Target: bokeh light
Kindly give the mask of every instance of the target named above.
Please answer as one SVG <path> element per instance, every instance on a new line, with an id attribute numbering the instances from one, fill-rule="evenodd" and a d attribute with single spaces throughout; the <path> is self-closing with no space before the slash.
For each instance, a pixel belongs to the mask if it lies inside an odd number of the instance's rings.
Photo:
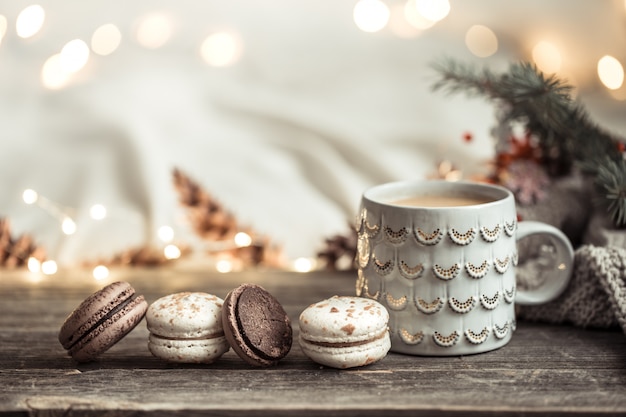
<path id="1" fill-rule="evenodd" d="M 0 44 L 6 34 L 8 25 L 7 19 L 4 15 L 0 15 Z"/>
<path id="2" fill-rule="evenodd" d="M 45 12 L 42 6 L 38 5 L 31 5 L 22 10 L 19 14 L 16 21 L 16 32 L 19 37 L 24 38 L 29 38 L 38 33 L 41 29 L 45 20 Z"/>
<path id="3" fill-rule="evenodd" d="M 179 247 L 173 244 L 169 244 L 171 245 L 167 245 L 164 249 L 164 257 L 169 260 L 179 259 L 181 255 L 181 251 Z"/>
<path id="4" fill-rule="evenodd" d="M 353 11 L 353 18 L 357 27 L 363 31 L 372 33 L 382 30 L 388 23 L 390 15 L 390 10 L 386 4 L 379 0 L 359 0 L 356 4 Z"/>
<path id="5" fill-rule="evenodd" d="M 205 62 L 211 66 L 222 67 L 230 65 L 237 61 L 241 54 L 241 42 L 232 34 L 225 32 L 219 32 L 209 35 L 202 43 L 200 49 L 200 53 Z"/>
<path id="6" fill-rule="evenodd" d="M 95 280 L 99 281 L 108 278 L 109 274 L 109 270 L 106 266 L 102 265 L 98 265 L 93 269 L 92 274 Z"/>
<path id="7" fill-rule="evenodd" d="M 71 235 L 75 233 L 77 228 L 75 221 L 71 218 L 69 217 L 65 217 L 62 221 L 61 227 L 64 234 L 69 235 Z"/>
<path id="8" fill-rule="evenodd" d="M 418 13 L 424 18 L 433 22 L 437 22 L 444 19 L 449 13 L 451 9 L 450 4 L 448 0 L 415 0 L 415 6 Z"/>
<path id="9" fill-rule="evenodd" d="M 167 243 L 172 241 L 174 237 L 174 231 L 172 227 L 165 225 L 159 228 L 157 232 L 159 239 L 163 242 Z"/>
<path id="10" fill-rule="evenodd" d="M 598 61 L 597 70 L 600 80 L 604 86 L 611 90 L 617 90 L 622 86 L 624 79 L 624 70 L 622 64 L 615 58 L 609 55 L 605 55 Z"/>
<path id="11" fill-rule="evenodd" d="M 70 74 L 63 67 L 61 63 L 61 54 L 56 54 L 47 59 L 42 68 L 41 77 L 42 84 L 47 88 L 52 89 L 59 89 L 65 86 L 69 82 Z"/>
<path id="12" fill-rule="evenodd" d="M 93 52 L 99 55 L 104 56 L 111 54 L 119 47 L 122 37 L 120 30 L 113 24 L 105 24 L 96 29 L 93 34 L 91 40 L 91 48 Z"/>
<path id="13" fill-rule="evenodd" d="M 252 243 L 252 239 L 250 235 L 244 232 L 238 232 L 234 237 L 234 241 L 236 246 L 239 247 L 246 247 L 251 245 Z"/>
<path id="14" fill-rule="evenodd" d="M 101 204 L 94 204 L 90 209 L 90 217 L 95 220 L 103 220 L 107 215 L 107 211 L 106 207 Z"/>
<path id="15" fill-rule="evenodd" d="M 488 27 L 481 25 L 474 25 L 466 32 L 465 41 L 467 47 L 476 57 L 487 57 L 492 55 L 498 51 L 498 39 L 494 32 Z"/>
<path id="16" fill-rule="evenodd" d="M 37 273 L 41 271 L 41 263 L 38 259 L 33 257 L 29 257 L 27 263 L 27 267 L 30 272 Z"/>
<path id="17" fill-rule="evenodd" d="M 56 273 L 58 269 L 56 262 L 52 260 L 48 260 L 41 263 L 41 272 L 46 275 L 52 275 Z"/>
<path id="18" fill-rule="evenodd" d="M 171 38 L 173 30 L 171 21 L 169 17 L 163 14 L 156 13 L 143 17 L 139 22 L 137 26 L 136 37 L 137 42 L 144 47 L 151 49 L 156 49 L 162 46 Z"/>
<path id="19" fill-rule="evenodd" d="M 79 39 L 69 41 L 62 49 L 60 55 L 60 63 L 63 69 L 67 72 L 74 73 L 80 71 L 86 64 L 89 58 L 90 51 L 88 45 L 83 41 Z"/>
<path id="20" fill-rule="evenodd" d="M 532 56 L 533 60 L 539 69 L 543 72 L 550 74 L 556 73 L 560 71 L 562 63 L 562 59 L 560 51 L 553 43 L 546 41 L 539 41 L 532 50 Z"/>
<path id="21" fill-rule="evenodd" d="M 23 191 L 22 197 L 24 202 L 29 205 L 36 203 L 38 199 L 38 193 L 35 191 L 31 189 L 27 189 Z"/>
<path id="22" fill-rule="evenodd" d="M 408 0 L 404 6 L 404 17 L 409 24 L 420 31 L 425 30 L 433 26 L 435 23 L 434 21 L 427 19 L 418 12 L 416 5 L 416 0 Z"/>
<path id="23" fill-rule="evenodd" d="M 217 261 L 215 266 L 217 271 L 223 273 L 227 273 L 233 271 L 234 267 L 233 263 L 230 260 L 226 259 L 221 259 Z"/>

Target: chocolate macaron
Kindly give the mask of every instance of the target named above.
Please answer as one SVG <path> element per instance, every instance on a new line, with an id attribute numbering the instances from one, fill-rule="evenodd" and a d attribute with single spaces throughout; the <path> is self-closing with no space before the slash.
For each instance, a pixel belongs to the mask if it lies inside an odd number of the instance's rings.
<path id="1" fill-rule="evenodd" d="M 133 287 L 128 282 L 114 282 L 96 292 L 84 300 L 66 319 L 60 330 L 58 337 L 61 344 L 77 362 L 87 362 L 91 361 L 114 345 L 133 329 L 143 318 L 149 306 L 142 295 L 137 295 Z"/>
<path id="2" fill-rule="evenodd" d="M 245 283 L 230 292 L 225 298 L 222 313 L 223 326 L 225 335 L 233 350 L 245 361 L 254 366 L 274 366 L 291 350 L 293 333 L 290 320 L 284 309 L 277 299 L 259 285 Z"/>

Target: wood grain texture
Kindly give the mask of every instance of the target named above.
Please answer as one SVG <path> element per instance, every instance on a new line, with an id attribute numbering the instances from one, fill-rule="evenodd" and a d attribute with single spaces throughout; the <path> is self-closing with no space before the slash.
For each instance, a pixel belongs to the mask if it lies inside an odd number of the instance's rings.
<path id="1" fill-rule="evenodd" d="M 426 416 L 469 415 L 626 415 L 626 336 L 618 331 L 585 330 L 571 327 L 520 323 L 511 343 L 500 350 L 477 355 L 443 358 L 418 357 L 391 353 L 381 362 L 363 368 L 336 370 L 316 365 L 303 355 L 297 343 L 299 313 L 308 305 L 332 295 L 354 293 L 354 278 L 350 274 L 263 272 L 220 274 L 200 271 L 161 269 L 117 271 L 107 282 L 95 282 L 86 271 L 61 272 L 38 283 L 32 283 L 24 272 L 0 272 L 0 415 L 70 416 L 77 415 L 219 415 L 323 415 L 327 416 L 408 415 Z M 258 283 L 272 293 L 284 306 L 294 325 L 294 345 L 290 353 L 277 367 L 257 369 L 247 365 L 230 350 L 218 362 L 208 365 L 182 365 L 165 363 L 152 356 L 147 348 L 148 333 L 144 321 L 124 339 L 91 364 L 77 364 L 68 357 L 56 337 L 64 318 L 88 295 L 115 279 L 127 280 L 151 302 L 164 295 L 180 291 L 204 291 L 223 297 L 233 288 L 244 282 Z"/>

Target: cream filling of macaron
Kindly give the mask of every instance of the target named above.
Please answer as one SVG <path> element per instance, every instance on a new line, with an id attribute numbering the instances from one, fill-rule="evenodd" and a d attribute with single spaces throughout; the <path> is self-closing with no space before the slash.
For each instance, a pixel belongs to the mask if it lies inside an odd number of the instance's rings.
<path id="1" fill-rule="evenodd" d="M 338 347 L 345 348 L 358 346 L 365 345 L 385 337 L 389 329 L 385 329 L 380 333 L 369 339 L 351 342 L 333 342 L 313 341 L 306 338 L 306 336 L 301 335 L 301 337 L 304 341 L 313 345 L 324 347 Z"/>
<path id="2" fill-rule="evenodd" d="M 205 340 L 216 339 L 221 337 L 225 337 L 223 332 L 220 333 L 218 333 L 201 336 L 193 337 L 176 337 L 164 336 L 153 333 L 151 333 L 152 336 L 160 339 L 167 340 L 189 341 L 190 340 Z"/>

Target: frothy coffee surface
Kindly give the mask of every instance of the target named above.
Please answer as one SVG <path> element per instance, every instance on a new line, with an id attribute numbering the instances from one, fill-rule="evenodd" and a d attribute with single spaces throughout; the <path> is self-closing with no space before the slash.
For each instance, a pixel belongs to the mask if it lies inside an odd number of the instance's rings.
<path id="1" fill-rule="evenodd" d="M 391 204 L 403 206 L 418 207 L 448 207 L 469 206 L 487 203 L 493 201 L 492 199 L 477 197 L 466 197 L 437 195 L 426 195 L 424 196 L 417 196 L 396 200 L 390 201 Z"/>

